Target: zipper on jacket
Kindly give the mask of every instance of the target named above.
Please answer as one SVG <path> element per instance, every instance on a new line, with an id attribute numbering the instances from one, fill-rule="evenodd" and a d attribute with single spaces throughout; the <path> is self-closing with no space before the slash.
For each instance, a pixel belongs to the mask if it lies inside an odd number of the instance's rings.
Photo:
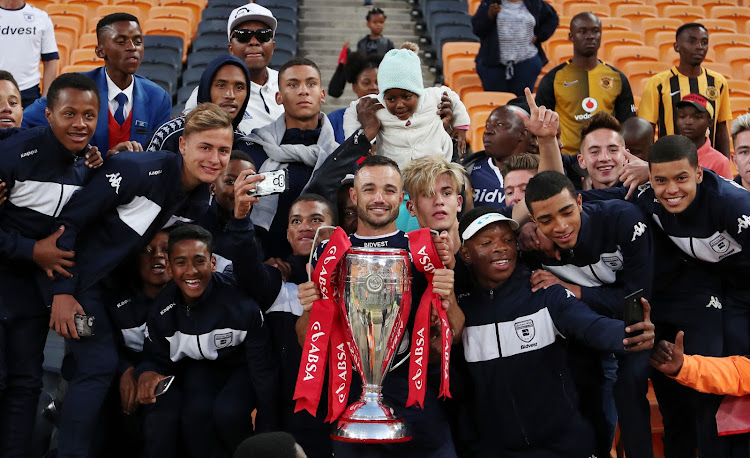
<path id="1" fill-rule="evenodd" d="M 63 198 L 64 190 L 64 176 L 62 176 L 60 180 L 60 185 L 61 187 L 57 205 L 53 214 L 54 217 L 57 217 Z"/>
<path id="2" fill-rule="evenodd" d="M 518 409 L 515 398 L 511 393 L 510 397 L 513 407 L 514 413 L 518 421 L 518 425 L 525 441 L 527 445 L 531 446 L 532 445 L 527 435 L 522 421 L 518 413 Z"/>
<path id="3" fill-rule="evenodd" d="M 202 348 L 200 342 L 200 335 L 198 334 L 196 334 L 196 340 L 198 348 L 200 354 L 203 359 L 207 359 L 204 354 L 203 355 Z"/>

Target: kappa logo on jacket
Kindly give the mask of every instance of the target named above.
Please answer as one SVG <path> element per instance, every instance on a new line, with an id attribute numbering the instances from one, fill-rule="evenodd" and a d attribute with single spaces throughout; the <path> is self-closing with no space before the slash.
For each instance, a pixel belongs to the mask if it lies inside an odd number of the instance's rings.
<path id="1" fill-rule="evenodd" d="M 108 179 L 111 187 L 115 189 L 116 193 L 119 194 L 119 189 L 122 179 L 119 172 L 115 173 L 105 175 Z"/>
<path id="2" fill-rule="evenodd" d="M 647 227 L 645 223 L 641 222 L 637 223 L 639 224 L 634 225 L 634 229 L 633 236 L 631 240 L 631 242 L 635 241 L 637 237 L 639 237 L 643 235 L 644 234 Z"/>
<path id="3" fill-rule="evenodd" d="M 747 229 L 750 225 L 750 216 L 744 215 L 743 215 L 737 219 L 738 223 L 738 229 L 737 234 L 741 233 L 743 229 Z"/>

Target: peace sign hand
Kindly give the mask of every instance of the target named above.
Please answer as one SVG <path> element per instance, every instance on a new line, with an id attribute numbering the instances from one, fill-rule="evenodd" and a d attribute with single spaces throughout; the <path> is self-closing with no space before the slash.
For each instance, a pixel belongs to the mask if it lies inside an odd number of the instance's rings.
<path id="1" fill-rule="evenodd" d="M 516 113 L 522 120 L 529 132 L 535 135 L 540 139 L 547 137 L 552 138 L 556 137 L 559 125 L 559 115 L 554 111 L 542 106 L 538 108 L 529 88 L 525 88 L 525 94 L 530 110 L 530 116 L 517 112 Z"/>

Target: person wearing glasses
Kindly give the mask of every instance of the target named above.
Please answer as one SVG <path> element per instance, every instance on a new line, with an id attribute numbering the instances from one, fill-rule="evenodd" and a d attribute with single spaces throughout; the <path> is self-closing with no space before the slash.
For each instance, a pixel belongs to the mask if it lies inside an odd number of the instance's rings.
<path id="1" fill-rule="evenodd" d="M 239 130 L 245 134 L 250 134 L 253 129 L 265 126 L 278 118 L 284 111 L 284 107 L 276 101 L 275 96 L 279 89 L 278 82 L 278 72 L 268 67 L 273 54 L 275 45 L 274 38 L 277 22 L 270 10 L 253 2 L 233 10 L 229 17 L 227 30 L 229 42 L 228 47 L 230 53 L 244 62 L 250 73 L 251 79 L 248 105 L 245 110 L 244 117 L 239 125 Z M 197 106 L 198 90 L 197 86 L 186 103 L 183 114 L 187 114 Z"/>

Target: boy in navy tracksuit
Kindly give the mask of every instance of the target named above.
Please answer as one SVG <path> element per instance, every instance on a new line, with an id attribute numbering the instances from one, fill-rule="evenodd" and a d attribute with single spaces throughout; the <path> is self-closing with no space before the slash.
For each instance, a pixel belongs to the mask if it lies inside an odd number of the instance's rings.
<path id="1" fill-rule="evenodd" d="M 100 163 L 101 157 L 95 148 L 88 149 L 88 144 L 94 134 L 99 108 L 99 94 L 96 85 L 90 78 L 77 74 L 65 74 L 54 80 L 49 89 L 49 105 L 47 111 L 50 126 L 31 129 L 6 129 L 7 138 L 0 143 L 0 179 L 7 187 L 9 200 L 0 207 L 0 355 L 0 441 L 3 445 L 3 453 L 13 456 L 27 456 L 30 452 L 31 440 L 38 398 L 42 384 L 42 358 L 47 334 L 48 312 L 34 278 L 42 273 L 41 268 L 50 276 L 52 271 L 64 272 L 72 254 L 57 250 L 54 245 L 63 230 L 53 222 L 75 190 L 85 185 L 90 177 L 94 158 Z"/>
<path id="2" fill-rule="evenodd" d="M 295 328 L 297 321 L 304 311 L 298 297 L 298 285 L 308 281 L 306 269 L 317 227 L 335 225 L 335 210 L 331 203 L 317 195 L 303 194 L 291 205 L 287 235 L 293 254 L 286 259 L 289 269 L 287 274 L 282 274 L 279 269 L 261 261 L 257 254 L 260 249 L 257 243 L 252 243 L 242 265 L 247 266 L 248 278 L 252 278 L 255 286 L 247 290 L 258 302 L 263 311 L 271 332 L 274 358 L 281 363 L 280 415 L 281 429 L 291 432 L 310 458 L 326 458 L 331 456 L 330 424 L 324 422 L 327 412 L 327 391 L 323 391 L 316 417 L 305 411 L 295 412 L 295 402 L 293 398 L 302 352 Z M 239 196 L 243 195 L 240 188 Z"/>
<path id="3" fill-rule="evenodd" d="M 655 234 L 657 254 L 655 289 L 653 299 L 655 306 L 654 320 L 658 326 L 660 339 L 673 340 L 678 330 L 684 330 L 688 337 L 685 341 L 686 352 L 708 356 L 721 356 L 723 352 L 746 354 L 748 350 L 750 307 L 745 293 L 748 263 L 747 252 L 742 249 L 747 242 L 746 228 L 750 207 L 747 191 L 698 165 L 696 148 L 689 139 L 679 136 L 664 136 L 654 144 L 649 152 L 650 184 L 641 185 L 631 198 L 659 226 L 661 234 Z M 720 399 L 710 395 L 693 393 L 657 373 L 652 379 L 664 420 L 665 430 L 665 451 L 689 453 L 695 449 L 692 418 L 698 416 L 697 443 L 703 453 L 724 456 L 723 444 L 718 440 L 714 416 Z M 626 189 L 617 189 L 587 192 L 599 198 L 625 197 Z"/>
<path id="4" fill-rule="evenodd" d="M 651 282 L 653 275 L 653 257 L 651 233 L 645 222 L 645 217 L 637 206 L 621 201 L 594 202 L 582 204 L 572 182 L 563 174 L 553 171 L 544 171 L 531 178 L 526 189 L 526 203 L 539 230 L 556 245 L 556 257 L 551 258 L 540 256 L 541 269 L 534 271 L 531 276 L 532 292 L 556 284 L 561 284 L 598 314 L 622 320 L 624 298 L 640 290 L 643 297 L 651 298 Z M 649 369 L 647 353 L 618 355 L 617 381 L 614 388 L 619 420 L 626 449 L 630 457 L 652 457 L 650 418 L 650 411 L 647 399 Z M 600 454 L 611 448 L 611 436 L 600 448 Z"/>
<path id="5" fill-rule="evenodd" d="M 158 152 L 146 155 L 138 152 L 123 152 L 111 158 L 89 184 L 72 198 L 55 223 L 67 229 L 57 241 L 62 250 L 75 250 L 76 262 L 73 279 L 57 278 L 49 288 L 53 295 L 50 327 L 68 339 L 70 363 L 76 367 L 67 392 L 66 405 L 71 407 L 63 409 L 58 456 L 87 456 L 101 404 L 117 367 L 117 357 L 113 329 L 103 297 L 101 281 L 132 251 L 155 235 L 162 228 L 177 220 L 196 220 L 208 207 L 208 186 L 225 168 L 232 148 L 233 134 L 231 119 L 225 111 L 213 104 L 204 104 L 187 118 L 184 136 L 180 141 L 181 154 Z M 95 335 L 79 339 L 72 320 L 77 313 L 95 316 Z"/>
<path id="6" fill-rule="evenodd" d="M 143 361 L 137 369 L 139 402 L 156 404 L 146 409 L 145 427 L 147 456 L 175 457 L 180 429 L 185 452 L 191 457 L 229 457 L 243 439 L 253 433 L 252 411 L 257 407 L 256 432 L 275 431 L 277 424 L 276 408 L 278 384 L 277 367 L 272 357 L 270 335 L 258 305 L 239 285 L 240 277 L 245 284 L 250 280 L 242 272 L 242 263 L 235 264 L 236 279 L 232 276 L 215 272 L 215 260 L 211 254 L 211 234 L 204 229 L 194 225 L 184 225 L 170 232 L 168 267 L 173 280 L 159 295 L 148 319 Z M 251 240 L 249 217 L 231 222 L 239 240 Z M 165 396 L 156 400 L 154 393 L 157 383 L 167 375 L 175 375 L 175 381 Z"/>
<path id="7" fill-rule="evenodd" d="M 532 293 L 530 286 L 530 272 L 524 267 L 517 267 L 517 245 L 513 231 L 519 225 L 488 207 L 477 207 L 463 216 L 459 230 L 464 243 L 458 254 L 475 275 L 471 285 L 457 286 L 457 299 L 467 319 L 463 334 L 464 355 L 473 384 L 473 403 L 479 436 L 478 457 L 542 457 L 589 458 L 594 452 L 593 430 L 578 410 L 577 396 L 566 360 L 564 348 L 558 337 L 572 336 L 599 350 L 613 352 L 648 350 L 653 346 L 653 326 L 648 319 L 648 309 L 643 322 L 630 327 L 627 331 L 643 330 L 643 334 L 624 340 L 626 330 L 624 322 L 603 317 L 575 298 L 575 294 L 555 284 Z"/>

